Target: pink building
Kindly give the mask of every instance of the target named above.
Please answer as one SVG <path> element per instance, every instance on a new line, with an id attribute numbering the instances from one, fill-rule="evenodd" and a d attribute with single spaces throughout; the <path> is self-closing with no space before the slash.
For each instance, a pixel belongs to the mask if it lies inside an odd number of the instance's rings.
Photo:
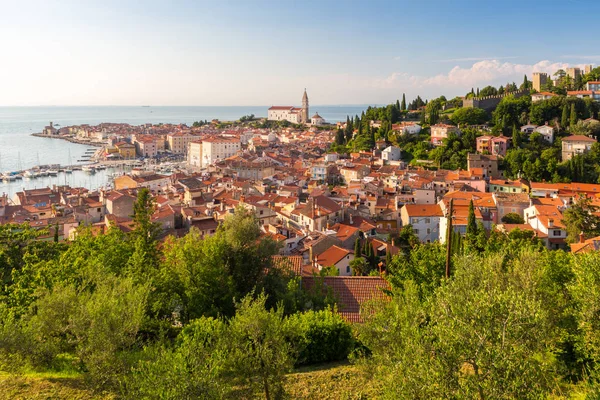
<path id="1" fill-rule="evenodd" d="M 496 137 L 494 136 L 485 135 L 477 138 L 476 143 L 477 152 L 481 154 L 485 153 L 494 155 L 505 156 L 507 150 L 510 146 L 510 138 L 504 136 L 500 136 Z"/>

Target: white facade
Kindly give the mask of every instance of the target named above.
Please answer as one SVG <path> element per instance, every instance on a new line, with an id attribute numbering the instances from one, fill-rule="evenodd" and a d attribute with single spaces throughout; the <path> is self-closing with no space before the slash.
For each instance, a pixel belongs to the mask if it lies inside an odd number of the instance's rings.
<path id="1" fill-rule="evenodd" d="M 190 166 L 199 168 L 203 166 L 201 162 L 202 158 L 202 143 L 197 141 L 195 142 L 190 142 L 188 145 L 188 152 L 187 159 Z"/>
<path id="2" fill-rule="evenodd" d="M 443 140 L 447 138 L 449 134 L 453 132 L 460 137 L 461 131 L 456 127 L 451 125 L 443 124 L 437 124 L 430 127 L 431 131 L 431 143 L 435 146 L 439 146 L 443 144 Z"/>
<path id="3" fill-rule="evenodd" d="M 237 154 L 241 147 L 241 142 L 237 139 L 227 139 L 215 138 L 213 139 L 207 139 L 202 141 L 201 158 L 201 167 L 204 168 L 214 163 L 235 155 Z"/>
<path id="4" fill-rule="evenodd" d="M 402 206 L 400 214 L 402 225 L 405 226 L 410 224 L 413 228 L 414 232 L 422 243 L 429 243 L 440 240 L 440 225 L 443 214 L 439 205 L 409 205 L 411 204 Z"/>
<path id="5" fill-rule="evenodd" d="M 268 115 L 266 119 L 276 121 L 281 121 L 285 120 L 295 124 L 306 123 L 310 122 L 309 115 L 309 103 L 307 94 L 305 89 L 302 100 L 302 107 L 300 108 L 289 106 L 273 106 L 268 109 Z"/>
<path id="6" fill-rule="evenodd" d="M 401 158 L 401 151 L 399 147 L 394 146 L 390 146 L 388 147 L 382 151 L 382 159 L 385 161 L 399 161 Z"/>
<path id="7" fill-rule="evenodd" d="M 538 127 L 534 129 L 534 132 L 536 132 L 540 133 L 547 142 L 552 143 L 553 143 L 554 139 L 554 131 L 553 127 L 547 125 L 543 125 Z"/>

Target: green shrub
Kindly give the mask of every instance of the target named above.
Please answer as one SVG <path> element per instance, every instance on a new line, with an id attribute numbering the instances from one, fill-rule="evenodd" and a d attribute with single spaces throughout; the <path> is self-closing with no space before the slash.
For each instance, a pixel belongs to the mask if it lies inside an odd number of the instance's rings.
<path id="1" fill-rule="evenodd" d="M 339 314 L 329 309 L 320 311 L 309 311 L 304 313 L 291 315 L 288 323 L 295 324 L 301 338 L 300 353 L 297 362 L 298 365 L 303 365 L 345 360 L 354 347 L 355 342 L 352 333 L 351 327 Z"/>

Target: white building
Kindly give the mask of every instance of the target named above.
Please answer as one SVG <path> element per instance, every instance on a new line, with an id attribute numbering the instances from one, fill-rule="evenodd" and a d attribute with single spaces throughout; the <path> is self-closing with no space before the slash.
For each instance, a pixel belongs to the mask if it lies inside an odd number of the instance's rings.
<path id="1" fill-rule="evenodd" d="M 554 131 L 553 127 L 550 126 L 546 124 L 547 125 L 540 126 L 534 129 L 534 132 L 537 132 L 541 134 L 544 139 L 545 140 L 549 143 L 553 143 L 554 139 Z"/>
<path id="2" fill-rule="evenodd" d="M 305 89 L 302 101 L 302 107 L 300 108 L 295 107 L 291 106 L 273 106 L 268 109 L 268 120 L 279 121 L 285 120 L 295 124 L 306 123 L 310 122 L 308 115 L 309 115 L 309 104 L 307 94 Z"/>
<path id="3" fill-rule="evenodd" d="M 188 165 L 196 167 L 205 168 L 214 163 L 220 161 L 237 154 L 241 147 L 240 139 L 234 138 L 227 138 L 216 137 L 203 139 L 202 141 L 190 142 L 188 150 Z"/>
<path id="4" fill-rule="evenodd" d="M 401 151 L 399 147 L 393 146 L 389 146 L 382 151 L 382 159 L 385 161 L 399 161 L 401 158 Z"/>
<path id="5" fill-rule="evenodd" d="M 431 141 L 432 145 L 437 146 L 441 146 L 444 139 L 448 138 L 450 133 L 454 133 L 460 137 L 461 131 L 455 126 L 450 125 L 446 124 L 437 124 L 430 127 L 431 133 Z"/>
<path id="6" fill-rule="evenodd" d="M 425 204 L 405 204 L 402 208 L 400 214 L 402 225 L 406 226 L 410 224 L 413 228 L 414 232 L 419 238 L 422 243 L 429 243 L 440 239 L 440 221 L 443 216 L 443 212 L 441 208 L 438 204 L 433 204 L 429 205 Z"/>
<path id="7" fill-rule="evenodd" d="M 408 122 L 404 121 L 397 124 L 393 124 L 392 126 L 392 130 L 404 135 L 405 134 L 412 135 L 419 134 L 421 130 L 421 126 L 418 124 L 414 122 Z"/>
<path id="8" fill-rule="evenodd" d="M 311 125 L 317 125 L 315 126 L 324 125 L 325 123 L 325 119 L 321 117 L 317 112 L 315 115 L 311 117 Z"/>

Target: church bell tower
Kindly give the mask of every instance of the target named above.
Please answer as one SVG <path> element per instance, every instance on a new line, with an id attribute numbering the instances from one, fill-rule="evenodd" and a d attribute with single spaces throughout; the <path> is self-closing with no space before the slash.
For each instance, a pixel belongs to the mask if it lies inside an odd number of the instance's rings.
<path id="1" fill-rule="evenodd" d="M 305 87 L 304 93 L 302 99 L 302 122 L 304 123 L 308 123 L 309 121 L 309 103 L 307 93 Z"/>

